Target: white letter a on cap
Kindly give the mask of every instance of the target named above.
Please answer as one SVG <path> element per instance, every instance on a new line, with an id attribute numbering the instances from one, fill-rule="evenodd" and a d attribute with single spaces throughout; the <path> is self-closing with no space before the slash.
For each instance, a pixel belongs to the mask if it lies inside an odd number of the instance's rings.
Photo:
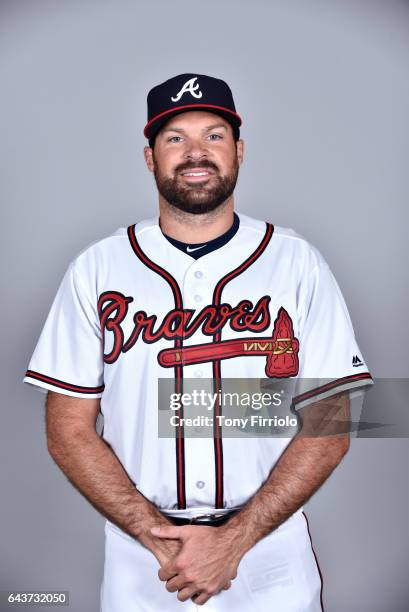
<path id="1" fill-rule="evenodd" d="M 194 77 L 183 84 L 182 88 L 175 97 L 171 97 L 171 101 L 175 102 L 179 101 L 183 94 L 189 92 L 193 96 L 197 98 L 201 98 L 203 93 L 199 90 L 196 94 L 196 92 L 199 88 L 199 84 L 194 85 L 194 83 L 198 77 Z"/>

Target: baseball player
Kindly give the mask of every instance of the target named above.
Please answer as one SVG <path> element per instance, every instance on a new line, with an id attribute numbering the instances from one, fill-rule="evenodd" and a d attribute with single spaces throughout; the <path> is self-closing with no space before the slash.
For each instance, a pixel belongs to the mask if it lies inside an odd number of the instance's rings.
<path id="1" fill-rule="evenodd" d="M 48 451 L 70 480 L 106 518 L 105 570 L 101 587 L 101 612 L 171 611 L 175 610 L 309 612 L 322 610 L 322 577 L 312 546 L 303 506 L 334 470 L 349 448 L 348 432 L 337 435 L 244 436 L 229 436 L 222 394 L 226 380 L 293 383 L 292 414 L 338 415 L 337 420 L 348 423 L 349 399 L 374 383 L 357 344 L 347 308 L 334 276 L 320 252 L 296 232 L 235 211 L 233 194 L 245 150 L 231 89 L 223 80 L 200 74 L 180 74 L 152 88 L 148 95 L 148 120 L 143 132 L 150 144 L 143 149 L 147 167 L 153 173 L 159 197 L 158 215 L 122 228 L 88 246 L 71 261 L 59 287 L 23 380 L 48 393 L 46 405 Z M 189 405 L 183 394 L 189 384 L 211 381 L 213 400 L 207 412 L 211 436 L 189 436 Z M 172 413 L 171 435 L 159 435 L 159 388 L 165 381 L 180 404 Z M 100 411 L 105 419 L 101 437 L 96 433 L 96 420 Z"/>

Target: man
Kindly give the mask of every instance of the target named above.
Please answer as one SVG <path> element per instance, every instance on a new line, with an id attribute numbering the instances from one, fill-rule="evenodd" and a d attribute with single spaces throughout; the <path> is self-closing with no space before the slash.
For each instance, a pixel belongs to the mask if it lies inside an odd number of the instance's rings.
<path id="1" fill-rule="evenodd" d="M 48 451 L 70 480 L 107 519 L 104 579 L 101 590 L 102 612 L 135 612 L 141 610 L 238 610 L 290 612 L 315 612 L 322 609 L 322 584 L 302 506 L 330 475 L 348 450 L 349 394 L 373 382 L 356 342 L 347 309 L 334 277 L 319 251 L 292 230 L 279 228 L 234 211 L 234 190 L 245 151 L 231 90 L 224 81 L 204 75 L 181 74 L 153 88 L 148 95 L 148 122 L 143 133 L 150 140 L 144 151 L 147 167 L 154 175 L 159 196 L 159 216 L 139 222 L 87 247 L 72 261 L 59 288 L 24 379 L 48 392 L 46 410 Z M 223 421 L 225 407 L 220 394 L 228 380 L 294 383 L 293 408 L 304 421 L 294 436 L 229 436 Z M 215 394 L 211 410 L 211 437 L 190 436 L 185 421 L 190 409 L 185 399 L 180 402 L 171 436 L 159 435 L 158 423 L 162 416 L 158 393 L 167 382 L 178 399 L 189 383 L 209 379 Z M 105 418 L 102 438 L 95 431 L 99 411 Z"/>

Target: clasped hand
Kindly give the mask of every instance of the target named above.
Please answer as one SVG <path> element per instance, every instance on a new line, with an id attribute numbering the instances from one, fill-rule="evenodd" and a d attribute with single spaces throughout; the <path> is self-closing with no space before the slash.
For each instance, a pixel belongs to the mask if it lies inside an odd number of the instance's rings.
<path id="1" fill-rule="evenodd" d="M 202 605 L 208 601 L 210 597 L 231 587 L 231 582 L 237 575 L 237 570 L 241 556 L 239 552 L 237 542 L 232 534 L 224 530 L 223 526 L 215 527 L 196 525 L 188 525 L 184 526 L 166 526 L 151 528 L 152 535 L 164 539 L 179 540 L 181 544 L 181 549 L 175 557 L 163 563 L 158 572 L 159 579 L 166 582 L 166 589 L 170 592 L 178 592 L 177 597 L 181 602 L 192 598 L 197 605 Z"/>

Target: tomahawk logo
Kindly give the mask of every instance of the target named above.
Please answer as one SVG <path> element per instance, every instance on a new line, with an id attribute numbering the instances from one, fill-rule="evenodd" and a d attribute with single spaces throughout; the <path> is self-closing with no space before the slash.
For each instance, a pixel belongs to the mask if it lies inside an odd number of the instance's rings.
<path id="1" fill-rule="evenodd" d="M 182 96 L 186 93 L 189 92 L 193 97 L 197 98 L 201 98 L 203 94 L 202 93 L 199 88 L 199 84 L 194 84 L 198 77 L 193 77 L 193 78 L 185 82 L 180 91 L 176 95 L 175 97 L 171 97 L 171 101 L 175 102 L 179 101 Z"/>

